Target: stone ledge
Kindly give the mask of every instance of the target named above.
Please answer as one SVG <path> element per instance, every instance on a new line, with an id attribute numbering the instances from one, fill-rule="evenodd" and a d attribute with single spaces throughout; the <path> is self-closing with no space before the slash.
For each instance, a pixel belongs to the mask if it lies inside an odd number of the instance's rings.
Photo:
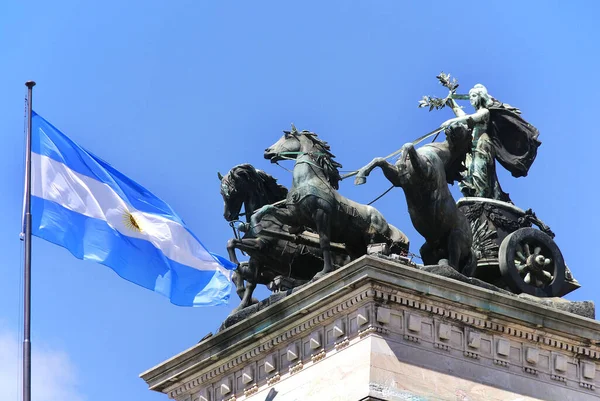
<path id="1" fill-rule="evenodd" d="M 571 313 L 591 319 L 595 319 L 595 304 L 591 301 L 571 301 L 561 298 L 540 298 L 526 294 L 521 294 L 517 295 L 476 278 L 465 276 L 448 266 L 430 265 L 432 266 L 418 266 L 419 270 L 451 279 L 502 294 L 508 296 L 522 299 L 551 308 Z M 262 301 L 227 317 L 219 329 L 220 331 L 235 324 L 264 309 L 269 307 L 303 288 L 312 284 L 312 282 L 283 292 L 274 294 Z M 394 264 L 398 264 L 408 268 L 412 267 L 403 264 L 395 260 L 379 256 L 373 258 L 384 260 Z"/>
<path id="2" fill-rule="evenodd" d="M 213 382 L 278 349 L 311 331 L 323 326 L 340 314 L 344 315 L 369 303 L 368 315 L 372 325 L 377 306 L 392 303 L 424 313 L 433 313 L 469 326 L 501 333 L 594 359 L 600 358 L 600 351 L 594 344 L 600 343 L 600 324 L 595 321 L 545 307 L 514 297 L 484 289 L 381 259 L 370 257 L 363 257 L 318 281 L 299 289 L 255 314 L 209 338 L 184 352 L 141 374 L 152 390 L 170 393 L 174 397 Z M 374 335 L 385 335 L 385 330 L 374 330 L 360 337 L 357 329 L 355 335 L 358 340 Z M 383 314 L 379 320 L 383 322 L 390 317 Z M 419 334 L 405 333 L 416 338 Z M 346 352 L 347 348 L 341 348 L 338 352 Z M 359 332 L 366 333 L 367 326 Z"/>
<path id="3" fill-rule="evenodd" d="M 517 295 L 476 278 L 465 276 L 448 266 L 421 266 L 420 270 L 435 274 L 496 292 L 509 296 L 527 300 L 531 302 L 552 308 L 571 313 L 591 319 L 595 319 L 595 306 L 593 301 L 571 301 L 561 298 L 556 297 L 552 298 L 541 298 L 525 294 L 519 294 Z"/>

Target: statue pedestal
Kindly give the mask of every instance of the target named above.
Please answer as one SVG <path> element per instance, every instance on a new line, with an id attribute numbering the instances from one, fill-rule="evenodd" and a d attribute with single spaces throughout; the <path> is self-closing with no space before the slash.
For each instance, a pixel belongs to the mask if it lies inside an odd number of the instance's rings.
<path id="1" fill-rule="evenodd" d="M 373 257 L 363 257 L 192 347 L 142 374 L 151 390 L 162 392 L 179 401 L 264 400 L 270 401 L 315 400 L 450 400 L 454 401 L 529 400 L 583 401 L 600 399 L 600 322 L 418 270 L 411 267 Z"/>

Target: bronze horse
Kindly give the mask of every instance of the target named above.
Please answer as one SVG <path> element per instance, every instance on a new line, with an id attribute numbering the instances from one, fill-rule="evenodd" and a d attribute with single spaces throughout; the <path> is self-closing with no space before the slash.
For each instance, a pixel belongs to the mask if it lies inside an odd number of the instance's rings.
<path id="1" fill-rule="evenodd" d="M 265 236 L 256 232 L 266 228 L 276 232 L 289 233 L 289 228 L 273 217 L 265 217 L 257 228 L 250 223 L 250 216 L 262 206 L 273 204 L 285 199 L 288 191 L 284 186 L 278 184 L 275 178 L 249 164 L 242 164 L 232 168 L 225 176 L 218 175 L 221 181 L 221 192 L 224 202 L 224 218 L 231 222 L 238 221 L 243 205 L 246 222 L 242 226 L 245 233 L 242 238 L 233 238 L 228 241 L 227 247 L 230 260 L 239 266 L 233 273 L 233 281 L 236 287 L 236 292 L 242 301 L 236 310 L 242 309 L 257 301 L 251 297 L 257 284 L 267 285 L 277 276 L 281 275 L 307 281 L 311 279 L 321 268 L 322 262 L 318 248 L 308 245 L 303 245 L 269 236 Z M 334 256 L 334 263 L 340 266 L 350 261 L 347 255 L 336 252 Z M 235 248 L 245 252 L 250 256 L 248 263 L 240 263 L 237 258 Z"/>
<path id="2" fill-rule="evenodd" d="M 459 179 L 465 168 L 463 164 L 471 145 L 471 132 L 465 125 L 459 124 L 446 129 L 447 139 L 440 143 L 431 143 L 416 149 L 412 143 L 404 144 L 398 162 L 394 165 L 381 158 L 376 158 L 358 172 L 355 182 L 357 185 L 364 184 L 369 173 L 376 167 L 380 167 L 388 180 L 395 186 L 403 188 L 405 195 L 411 220 L 415 228 L 426 240 L 420 251 L 424 264 L 429 265 L 438 264 L 449 265 L 467 276 L 471 276 L 476 266 L 476 259 L 471 251 L 472 235 L 470 226 L 465 216 L 458 208 L 449 190 L 448 185 Z"/>
<path id="3" fill-rule="evenodd" d="M 284 135 L 273 145 L 265 150 L 264 157 L 274 162 L 285 159 L 295 159 L 292 189 L 288 192 L 284 209 L 267 205 L 263 207 L 252 216 L 252 221 L 259 222 L 271 216 L 297 230 L 307 226 L 318 234 L 323 258 L 323 268 L 314 278 L 320 277 L 333 270 L 331 247 L 331 242 L 344 243 L 347 251 L 352 260 L 367 253 L 367 245 L 377 243 L 388 243 L 392 252 L 400 254 L 408 251 L 409 239 L 399 230 L 387 222 L 379 211 L 371 206 L 359 204 L 344 197 L 337 192 L 338 184 L 341 179 L 338 169 L 341 165 L 335 161 L 327 143 L 319 139 L 316 134 L 308 131 L 299 132 L 292 126 L 292 131 L 284 131 Z"/>

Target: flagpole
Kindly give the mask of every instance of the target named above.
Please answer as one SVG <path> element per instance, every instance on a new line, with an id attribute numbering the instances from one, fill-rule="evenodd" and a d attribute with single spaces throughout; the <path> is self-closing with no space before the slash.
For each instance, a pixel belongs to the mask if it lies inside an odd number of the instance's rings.
<path id="1" fill-rule="evenodd" d="M 24 84 L 28 87 L 27 104 L 27 123 L 26 146 L 25 181 L 25 207 L 24 224 L 25 228 L 24 243 L 24 313 L 24 329 L 23 352 L 23 401 L 31 401 L 31 343 L 30 339 L 31 319 L 31 234 L 31 207 L 30 203 L 31 191 L 31 159 L 32 103 L 32 88 L 37 84 L 33 81 L 28 81 Z"/>

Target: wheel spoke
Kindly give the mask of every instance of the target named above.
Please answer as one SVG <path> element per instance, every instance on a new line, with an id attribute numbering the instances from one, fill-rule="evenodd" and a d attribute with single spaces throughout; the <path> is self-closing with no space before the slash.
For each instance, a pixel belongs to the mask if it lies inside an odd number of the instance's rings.
<path id="1" fill-rule="evenodd" d="M 526 227 L 508 235 L 501 245 L 499 253 L 499 265 L 502 278 L 514 293 L 524 292 L 532 295 L 545 296 L 556 296 L 560 291 L 559 279 L 562 275 L 561 267 L 556 259 L 556 244 L 545 235 L 540 235 L 539 231 L 531 227 Z"/>
<path id="2" fill-rule="evenodd" d="M 521 252 L 521 253 L 523 252 L 523 248 L 521 244 L 519 243 L 517 244 L 516 245 L 516 250 L 517 252 Z"/>

